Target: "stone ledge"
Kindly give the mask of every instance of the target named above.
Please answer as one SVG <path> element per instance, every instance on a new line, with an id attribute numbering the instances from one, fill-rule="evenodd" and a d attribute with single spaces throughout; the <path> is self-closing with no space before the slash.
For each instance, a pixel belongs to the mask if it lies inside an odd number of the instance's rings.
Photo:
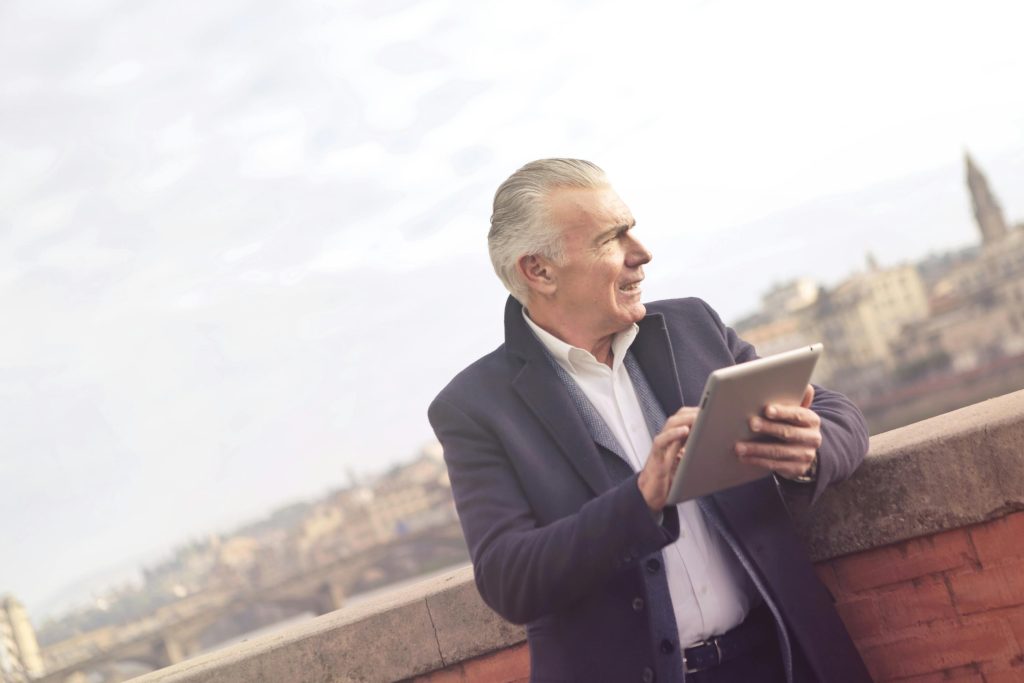
<path id="1" fill-rule="evenodd" d="M 802 531 L 813 558 L 818 561 L 1003 516 L 1013 510 L 1024 509 L 1024 390 L 873 437 L 870 456 L 853 478 L 827 491 L 811 515 L 800 515 Z M 237 645 L 134 679 L 138 683 L 251 683 L 260 681 L 297 683 L 395 681 L 438 670 L 524 641 L 524 628 L 506 623 L 483 604 L 476 590 L 470 566 L 319 618 L 286 631 Z"/>
<path id="2" fill-rule="evenodd" d="M 134 679 L 135 683 L 252 683 L 257 682 L 320 683 L 397 681 L 442 668 L 525 640 L 525 629 L 505 622 L 490 611 L 479 598 L 469 565 L 349 608 L 343 608 L 287 630 L 225 648 Z"/>
<path id="3" fill-rule="evenodd" d="M 869 456 L 852 478 L 828 489 L 810 515 L 800 515 L 802 532 L 813 560 L 818 561 L 996 518 L 1024 507 L 1024 391 L 1019 391 L 872 437 Z"/>

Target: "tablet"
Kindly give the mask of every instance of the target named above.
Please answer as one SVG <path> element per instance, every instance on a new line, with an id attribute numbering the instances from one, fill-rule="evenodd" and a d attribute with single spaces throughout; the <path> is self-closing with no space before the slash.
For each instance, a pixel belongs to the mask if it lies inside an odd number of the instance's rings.
<path id="1" fill-rule="evenodd" d="M 686 444 L 684 457 L 677 470 L 667 500 L 667 504 L 676 504 L 767 476 L 768 471 L 760 467 L 742 463 L 734 453 L 737 441 L 770 440 L 767 436 L 754 434 L 749 428 L 750 418 L 761 413 L 767 403 L 799 404 L 824 345 L 818 343 L 786 352 L 714 371 L 708 378 L 700 404 L 701 408 Z"/>

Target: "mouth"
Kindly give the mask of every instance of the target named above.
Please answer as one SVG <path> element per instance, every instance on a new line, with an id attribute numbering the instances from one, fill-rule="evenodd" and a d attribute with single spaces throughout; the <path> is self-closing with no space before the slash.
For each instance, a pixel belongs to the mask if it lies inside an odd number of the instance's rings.
<path id="1" fill-rule="evenodd" d="M 630 294 L 639 293 L 641 289 L 640 285 L 643 280 L 638 280 L 631 282 L 618 286 L 619 291 L 625 294 Z"/>

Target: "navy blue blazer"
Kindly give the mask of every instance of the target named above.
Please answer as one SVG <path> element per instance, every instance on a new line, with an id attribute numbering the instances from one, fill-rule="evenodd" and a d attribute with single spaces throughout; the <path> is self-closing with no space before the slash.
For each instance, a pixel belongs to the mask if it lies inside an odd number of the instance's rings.
<path id="1" fill-rule="evenodd" d="M 522 306 L 510 297 L 505 312 L 505 343 L 458 374 L 430 405 L 428 417 L 443 447 L 457 509 L 471 555 L 476 583 L 483 600 L 506 620 L 527 625 L 532 681 L 642 681 L 665 665 L 659 658 L 680 656 L 660 651 L 649 610 L 637 609 L 637 597 L 650 594 L 647 584 L 653 565 L 642 560 L 677 539 L 680 528 L 675 507 L 666 508 L 661 525 L 652 517 L 633 476 L 615 482 L 602 461 L 602 447 L 595 443 L 542 346 L 522 318 Z M 871 680 L 796 534 L 775 478 L 768 478 L 709 496 L 782 611 L 803 679 L 835 682 Z M 740 339 L 703 300 L 691 298 L 650 303 L 631 350 L 667 415 L 697 402 L 710 371 L 756 358 L 755 348 Z M 823 419 L 817 484 L 800 486 L 815 500 L 827 485 L 850 475 L 867 454 L 867 427 L 858 409 L 841 394 L 817 387 L 812 409 Z"/>

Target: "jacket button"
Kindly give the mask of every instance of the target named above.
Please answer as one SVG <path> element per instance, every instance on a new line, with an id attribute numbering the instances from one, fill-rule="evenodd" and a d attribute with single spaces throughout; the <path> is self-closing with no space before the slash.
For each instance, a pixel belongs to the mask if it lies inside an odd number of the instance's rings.
<path id="1" fill-rule="evenodd" d="M 632 607 L 635 612 L 641 612 L 644 608 L 644 599 L 637 597 L 632 602 Z"/>
<path id="2" fill-rule="evenodd" d="M 660 644 L 660 649 L 662 653 L 667 654 L 671 654 L 675 649 L 673 642 L 668 639 L 663 639 Z"/>
<path id="3" fill-rule="evenodd" d="M 647 561 L 646 566 L 648 572 L 652 574 L 656 574 L 661 568 L 661 563 L 657 558 L 652 558 Z"/>
<path id="4" fill-rule="evenodd" d="M 649 667 L 645 667 L 642 673 L 642 679 L 643 683 L 654 683 L 655 677 L 654 671 Z"/>

